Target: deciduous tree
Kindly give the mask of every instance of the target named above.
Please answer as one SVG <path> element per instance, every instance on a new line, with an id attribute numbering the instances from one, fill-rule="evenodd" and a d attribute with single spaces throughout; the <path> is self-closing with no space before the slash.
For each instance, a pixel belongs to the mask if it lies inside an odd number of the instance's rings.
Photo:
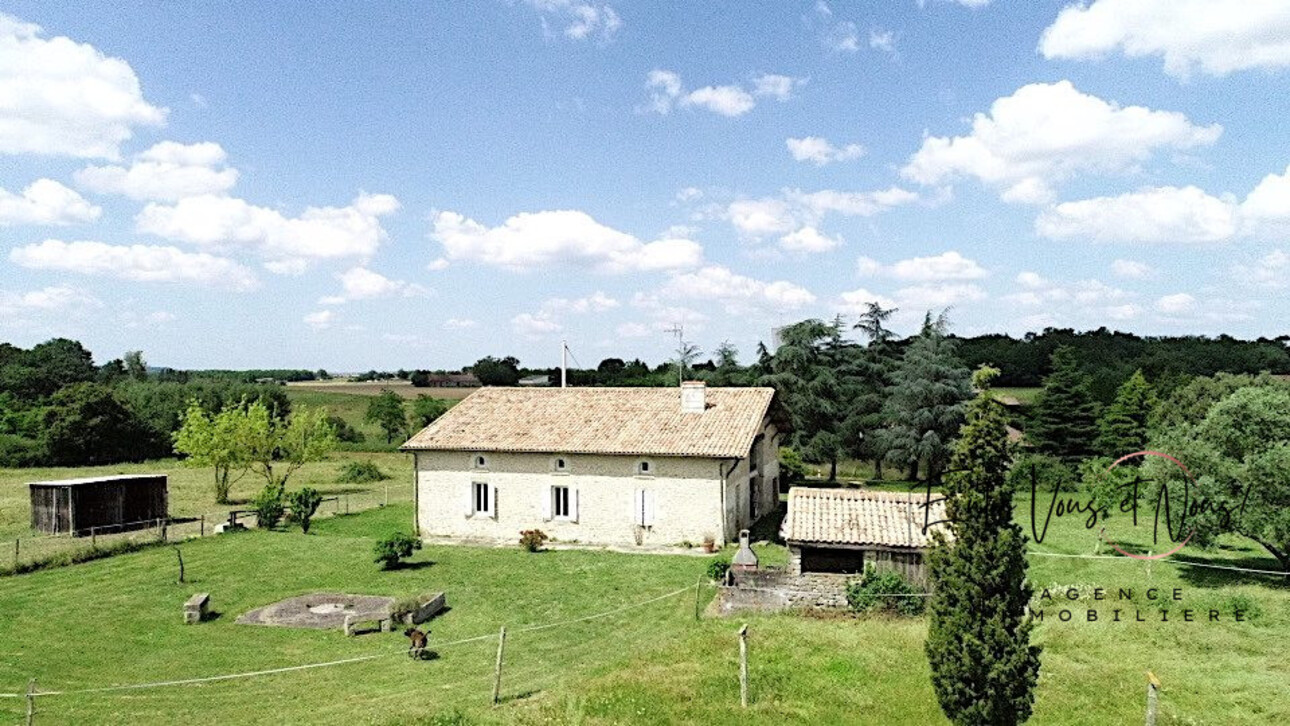
<path id="1" fill-rule="evenodd" d="M 407 423 L 407 415 L 402 397 L 388 389 L 384 389 L 377 395 L 372 397 L 368 405 L 365 416 L 366 421 L 378 425 L 384 432 L 387 438 L 387 444 L 392 442 L 396 435 L 401 435 L 406 431 Z"/>

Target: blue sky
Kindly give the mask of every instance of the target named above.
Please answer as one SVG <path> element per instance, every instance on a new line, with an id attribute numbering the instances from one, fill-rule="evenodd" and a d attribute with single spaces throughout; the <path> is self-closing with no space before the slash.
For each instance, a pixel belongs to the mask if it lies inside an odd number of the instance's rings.
<path id="1" fill-rule="evenodd" d="M 336 370 L 461 366 L 487 354 L 516 354 L 527 365 L 555 365 L 562 337 L 585 366 L 611 355 L 663 360 L 677 322 L 706 351 L 728 338 L 748 357 L 775 325 L 811 316 L 853 315 L 869 299 L 900 307 L 896 328 L 909 333 L 926 309 L 948 307 L 961 334 L 1104 326 L 1146 334 L 1285 335 L 1290 239 L 1290 9 L 1286 4 L 1097 0 L 1090 4 L 983 2 L 697 4 L 518 0 L 512 2 L 267 5 L 255 3 L 0 4 L 0 337 L 26 346 L 56 335 L 79 338 L 104 359 L 141 347 L 152 363 L 186 367 L 322 366 Z"/>

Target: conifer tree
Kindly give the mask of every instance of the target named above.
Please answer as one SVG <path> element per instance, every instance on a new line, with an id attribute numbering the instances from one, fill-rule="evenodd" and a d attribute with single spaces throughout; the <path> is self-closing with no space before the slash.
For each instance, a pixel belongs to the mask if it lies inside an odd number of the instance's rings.
<path id="1" fill-rule="evenodd" d="M 934 320 L 928 312 L 921 332 L 906 348 L 892 374 L 883 413 L 888 426 L 884 431 L 887 461 L 910 467 L 910 479 L 916 479 L 920 465 L 925 466 L 928 480 L 937 481 L 951 453 L 951 443 L 963 420 L 963 405 L 971 396 L 970 372 L 955 355 L 954 343 L 946 336 L 947 320 L 943 313 Z"/>
<path id="2" fill-rule="evenodd" d="M 1039 669 L 1040 648 L 1029 643 L 1033 624 L 1025 610 L 1033 592 L 1026 580 L 1025 537 L 1013 518 L 1012 491 L 1007 482 L 1009 456 L 1005 413 L 989 389 L 989 382 L 999 371 L 983 367 L 973 376 L 979 395 L 968 405 L 967 416 L 946 477 L 946 503 L 951 541 L 938 531 L 933 534 L 935 544 L 928 554 L 928 574 L 932 591 L 928 637 L 925 647 L 939 704 L 949 720 L 959 726 L 1011 726 L 1025 722 L 1031 714 Z"/>
<path id="3" fill-rule="evenodd" d="M 1044 380 L 1043 388 L 1035 403 L 1033 420 L 1026 436 L 1039 451 L 1070 460 L 1086 457 L 1093 453 L 1097 435 L 1097 404 L 1092 395 L 1089 377 L 1080 371 L 1074 348 L 1063 346 L 1056 349 L 1051 358 L 1051 372 Z"/>
<path id="4" fill-rule="evenodd" d="M 1105 456 L 1117 457 L 1143 450 L 1147 444 L 1149 419 L 1158 403 L 1154 389 L 1139 368 L 1119 388 L 1114 402 L 1107 408 L 1099 422 L 1098 450 Z"/>

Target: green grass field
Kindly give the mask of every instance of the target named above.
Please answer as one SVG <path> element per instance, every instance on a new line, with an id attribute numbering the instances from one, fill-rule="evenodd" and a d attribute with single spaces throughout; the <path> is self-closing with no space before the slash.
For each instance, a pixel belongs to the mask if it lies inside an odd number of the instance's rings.
<path id="1" fill-rule="evenodd" d="M 1038 387 L 1002 387 L 993 389 L 1000 397 L 1009 396 L 1017 399 L 1022 405 L 1030 405 L 1034 403 L 1038 395 L 1042 389 Z"/>
<path id="2" fill-rule="evenodd" d="M 563 550 L 530 555 L 511 548 L 426 547 L 407 569 L 381 573 L 370 560 L 374 538 L 408 525 L 410 504 L 317 522 L 315 534 L 252 532 L 193 541 L 182 545 L 189 583 L 176 584 L 175 554 L 168 547 L 0 580 L 0 692 L 20 692 L 32 676 L 47 690 L 77 689 L 266 669 L 379 654 L 375 660 L 238 680 L 114 693 L 50 696 L 38 699 L 38 723 L 181 723 L 197 719 L 243 723 L 783 724 L 941 724 L 922 650 L 926 624 L 922 619 L 762 616 L 735 620 L 693 619 L 694 591 L 605 617 L 526 633 L 523 628 L 602 613 L 695 584 L 707 558 Z M 1133 723 L 1142 719 L 1146 669 L 1163 681 L 1161 724 L 1266 724 L 1290 721 L 1290 589 L 1283 579 L 1188 568 L 1169 562 L 1033 558 L 1030 575 L 1037 587 L 1135 587 L 1134 606 L 1153 616 L 1148 623 L 1110 622 L 1109 604 L 1099 622 L 1055 619 L 1064 606 L 1082 613 L 1090 603 L 1053 604 L 1037 634 L 1045 652 L 1033 724 Z M 414 663 L 400 653 L 406 641 L 397 633 L 346 638 L 339 633 L 236 625 L 237 614 L 285 597 L 325 589 L 398 596 L 443 589 L 452 610 L 431 623 L 433 645 L 509 629 L 502 706 L 489 707 L 495 644 L 487 640 L 441 648 L 439 660 Z M 1159 607 L 1144 598 L 1147 586 L 1183 592 L 1181 607 L 1247 609 L 1247 622 L 1159 622 Z M 1097 539 L 1079 524 L 1066 521 L 1035 550 L 1089 555 Z M 750 625 L 752 704 L 746 713 L 738 708 L 736 629 L 745 621 Z M 1270 568 L 1273 561 L 1243 542 L 1227 542 L 1225 548 L 1198 556 L 1213 563 Z M 180 604 L 196 591 L 210 591 L 218 618 L 194 627 L 181 625 Z M 0 721 L 19 720 L 23 701 L 0 698 Z M 1017 505 L 1028 529 L 1028 499 Z"/>

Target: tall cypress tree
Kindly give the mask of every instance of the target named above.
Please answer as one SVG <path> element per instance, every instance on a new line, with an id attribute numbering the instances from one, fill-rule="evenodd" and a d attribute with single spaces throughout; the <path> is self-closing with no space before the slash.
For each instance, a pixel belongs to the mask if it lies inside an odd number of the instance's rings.
<path id="1" fill-rule="evenodd" d="M 967 418 L 946 475 L 946 504 L 953 540 L 948 543 L 940 532 L 933 534 L 937 544 L 928 552 L 928 571 L 931 588 L 929 632 L 925 647 L 939 704 L 950 721 L 959 726 L 1011 726 L 1025 722 L 1031 715 L 1038 674 L 1040 648 L 1029 644 L 1033 624 L 1025 610 L 1034 590 L 1026 583 L 1025 535 L 1013 520 L 1012 491 L 1007 484 L 1009 457 L 1005 412 L 989 390 L 989 380 L 998 374 L 997 369 L 981 368 L 973 377 L 980 394 L 968 405 Z"/>
<path id="2" fill-rule="evenodd" d="M 1139 369 L 1120 385 L 1114 402 L 1106 410 L 1099 422 L 1098 450 L 1103 455 L 1116 457 L 1143 450 L 1146 446 L 1148 438 L 1148 421 L 1158 402 L 1154 389 Z"/>
<path id="3" fill-rule="evenodd" d="M 946 336 L 947 324 L 944 313 L 933 320 L 929 312 L 925 319 L 922 331 L 905 349 L 891 376 L 891 384 L 887 389 L 882 415 L 888 426 L 883 432 L 887 449 L 887 461 L 910 467 L 910 479 L 917 479 L 919 465 L 925 466 L 928 480 L 937 481 L 950 456 L 952 440 L 962 423 L 964 404 L 971 396 L 970 372 L 955 355 L 954 342 Z"/>
<path id="4" fill-rule="evenodd" d="M 1026 437 L 1042 452 L 1066 459 L 1079 459 L 1093 454 L 1097 434 L 1097 404 L 1091 393 L 1089 377 L 1080 370 L 1074 347 L 1060 346 L 1051 357 L 1051 372 L 1044 380 L 1043 388 L 1035 404 L 1033 418 Z"/>

